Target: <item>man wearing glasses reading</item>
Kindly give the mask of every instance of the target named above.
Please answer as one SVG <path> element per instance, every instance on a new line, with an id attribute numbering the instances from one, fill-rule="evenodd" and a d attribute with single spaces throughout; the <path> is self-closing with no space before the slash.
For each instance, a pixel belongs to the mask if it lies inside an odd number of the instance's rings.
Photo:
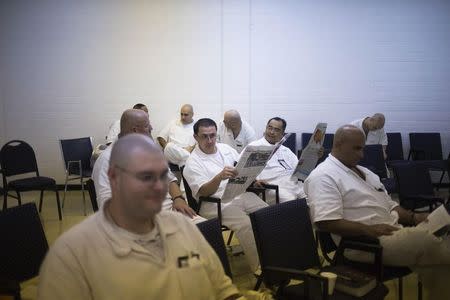
<path id="1" fill-rule="evenodd" d="M 226 184 L 230 178 L 235 178 L 238 174 L 233 164 L 239 159 L 238 153 L 228 145 L 216 142 L 217 134 L 217 125 L 212 119 L 205 118 L 197 121 L 194 126 L 194 136 L 198 144 L 192 152 L 186 163 L 183 173 L 192 191 L 194 197 L 198 200 L 200 196 L 221 198 L 225 189 Z M 245 253 L 246 258 L 252 271 L 256 271 L 259 264 L 257 251 L 250 220 L 248 214 L 268 205 L 253 193 L 246 192 L 227 202 L 221 204 L 222 223 L 234 231 Z M 215 203 L 211 203 L 203 202 L 199 214 L 207 218 L 217 217 L 217 207 Z"/>

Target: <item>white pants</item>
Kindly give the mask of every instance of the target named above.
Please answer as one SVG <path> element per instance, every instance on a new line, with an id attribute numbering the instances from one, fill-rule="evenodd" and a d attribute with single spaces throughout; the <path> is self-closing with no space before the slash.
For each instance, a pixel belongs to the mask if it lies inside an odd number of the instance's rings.
<path id="1" fill-rule="evenodd" d="M 268 206 L 268 204 L 263 201 L 257 196 L 254 193 L 246 192 L 232 200 L 231 203 L 222 208 L 222 224 L 234 231 L 245 253 L 246 259 L 252 271 L 256 271 L 259 265 L 258 254 L 251 224 L 248 214 Z M 203 210 L 203 204 L 200 213 L 207 218 L 217 217 L 217 210 L 214 212 L 209 209 Z"/>
<path id="2" fill-rule="evenodd" d="M 189 158 L 190 154 L 188 151 L 172 142 L 168 142 L 170 143 L 167 143 L 164 149 L 164 154 L 166 158 L 170 163 L 175 164 L 179 166 L 184 166 L 186 162 L 187 159 Z"/>
<path id="3" fill-rule="evenodd" d="M 448 282 L 450 275 L 450 237 L 439 238 L 422 229 L 413 227 L 407 227 L 396 231 L 390 236 L 384 236 L 380 237 L 380 243 L 383 248 L 383 262 L 385 265 L 398 266 L 407 266 L 414 270 L 423 284 L 424 290 L 424 294 L 428 297 L 425 299 L 450 299 L 450 286 Z M 366 261 L 370 259 L 367 255 L 347 252 L 345 254 L 353 259 Z"/>

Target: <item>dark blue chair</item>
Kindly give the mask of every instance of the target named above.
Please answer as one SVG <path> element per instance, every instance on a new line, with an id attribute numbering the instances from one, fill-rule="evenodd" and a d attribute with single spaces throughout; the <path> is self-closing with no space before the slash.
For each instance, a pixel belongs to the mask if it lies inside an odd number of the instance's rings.
<path id="1" fill-rule="evenodd" d="M 331 150 L 333 145 L 334 135 L 335 134 L 330 133 L 326 133 L 325 136 L 323 145 L 324 149 L 326 149 Z M 312 136 L 312 133 L 302 133 L 302 137 L 301 135 L 302 141 L 302 149 L 306 147 L 309 141 Z"/>
<path id="2" fill-rule="evenodd" d="M 223 239 L 221 226 L 220 221 L 216 218 L 215 218 L 197 224 L 197 226 L 202 233 L 205 238 L 211 246 L 215 251 L 221 261 L 223 267 L 226 275 L 232 278 L 232 274 L 226 251 L 225 244 Z"/>
<path id="3" fill-rule="evenodd" d="M 0 212 L 0 278 L 0 295 L 12 295 L 16 299 L 20 299 L 20 283 L 30 279 L 38 275 L 40 267 L 48 250 L 48 245 L 35 203 L 28 203 L 21 206 L 9 208 Z"/>
<path id="4" fill-rule="evenodd" d="M 430 176 L 428 167 L 420 162 L 411 162 L 406 164 L 395 164 L 393 167 L 397 184 L 400 203 L 402 207 L 412 210 L 416 210 L 424 207 L 428 207 L 430 212 L 440 203 L 444 203 L 444 199 L 435 196 L 433 185 Z"/>
<path id="5" fill-rule="evenodd" d="M 410 145 L 410 150 L 408 156 L 408 160 L 411 159 L 415 161 L 420 161 L 425 165 L 431 170 L 438 171 L 442 172 L 438 185 L 437 190 L 441 186 L 443 178 L 446 172 L 448 173 L 449 169 L 448 165 L 448 161 L 443 159 L 442 145 L 440 133 L 420 133 L 415 132 L 409 133 Z M 449 157 L 450 159 L 450 152 Z"/>
<path id="6" fill-rule="evenodd" d="M 296 133 L 294 132 L 290 134 L 290 135 L 283 144 L 285 146 L 291 150 L 295 155 L 297 150 Z"/>
<path id="7" fill-rule="evenodd" d="M 364 155 L 363 159 L 359 163 L 359 165 L 366 167 L 379 176 L 381 181 L 385 187 L 388 193 L 392 193 L 396 191 L 396 183 L 394 178 L 388 178 L 387 173 L 386 164 L 384 159 L 382 145 L 378 144 L 373 145 L 366 145 L 364 148 Z"/>
<path id="8" fill-rule="evenodd" d="M 402 141 L 402 137 L 400 132 L 391 132 L 387 133 L 388 143 L 388 144 L 386 148 L 387 159 L 386 159 L 388 167 L 389 165 L 398 161 L 404 161 L 403 145 Z"/>

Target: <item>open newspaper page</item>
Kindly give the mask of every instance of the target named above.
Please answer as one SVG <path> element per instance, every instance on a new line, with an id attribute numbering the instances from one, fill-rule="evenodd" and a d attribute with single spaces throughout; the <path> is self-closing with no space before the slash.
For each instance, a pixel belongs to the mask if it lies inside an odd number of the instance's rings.
<path id="1" fill-rule="evenodd" d="M 282 145 L 291 135 L 293 133 L 286 133 L 280 141 L 274 145 L 272 152 L 270 155 L 269 159 L 267 160 L 271 160 L 270 159 L 274 154 Z"/>
<path id="2" fill-rule="evenodd" d="M 422 222 L 416 226 L 416 227 L 424 229 L 430 232 L 435 234 L 439 231 L 442 231 L 443 228 L 446 233 L 448 231 L 450 224 L 450 212 L 446 209 L 445 205 L 441 205 L 431 213 L 428 215 L 427 220 L 429 221 L 423 222 Z M 439 235 L 441 234 L 436 234 Z"/>
<path id="3" fill-rule="evenodd" d="M 324 141 L 327 123 L 318 123 L 306 147 L 302 151 L 298 164 L 291 178 L 296 178 L 304 181 L 311 172 L 313 171 L 317 164 L 319 158 L 318 156 L 318 152 L 322 147 Z"/>
<path id="4" fill-rule="evenodd" d="M 225 188 L 222 198 L 222 202 L 226 202 L 230 201 L 240 194 L 244 193 L 251 184 L 262 171 L 263 170 L 273 151 L 274 146 L 247 146 L 241 156 L 238 163 L 235 167 L 238 173 L 238 176 L 229 180 Z"/>

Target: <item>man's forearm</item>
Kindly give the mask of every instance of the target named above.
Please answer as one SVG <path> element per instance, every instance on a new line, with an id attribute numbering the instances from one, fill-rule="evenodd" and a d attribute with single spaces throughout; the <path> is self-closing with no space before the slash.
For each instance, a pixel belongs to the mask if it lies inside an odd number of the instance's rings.
<path id="1" fill-rule="evenodd" d="M 199 196 L 203 196 L 206 197 L 210 196 L 215 193 L 218 189 L 222 180 L 219 173 L 215 176 L 208 182 L 202 185 L 198 192 Z"/>

